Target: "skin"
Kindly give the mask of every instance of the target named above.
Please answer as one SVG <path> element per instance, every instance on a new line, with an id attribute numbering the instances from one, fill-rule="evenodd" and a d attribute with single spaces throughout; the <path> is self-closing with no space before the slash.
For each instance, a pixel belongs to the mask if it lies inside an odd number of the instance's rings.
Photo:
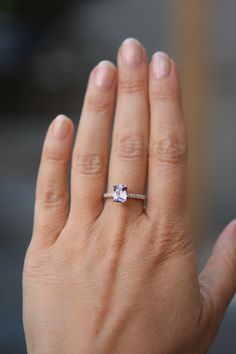
<path id="1" fill-rule="evenodd" d="M 44 142 L 36 189 L 34 226 L 32 238 L 26 253 L 23 274 L 23 319 L 28 353 L 33 354 L 109 354 L 139 354 L 206 353 L 216 334 L 228 305 L 236 291 L 236 220 L 232 221 L 222 232 L 203 271 L 198 276 L 186 200 L 187 136 L 182 110 L 178 70 L 173 60 L 163 53 L 155 54 L 149 64 L 145 49 L 136 39 L 128 39 L 119 47 L 117 66 L 104 60 L 91 71 L 77 134 L 73 150 L 72 145 L 74 129 L 71 120 L 61 114 L 51 123 Z M 110 199 L 103 199 L 103 191 L 112 191 L 112 185 L 118 183 L 127 183 L 130 192 L 144 194 L 147 182 L 147 201 L 145 209 L 143 200 L 128 199 L 127 203 L 115 203 Z M 113 110 L 115 112 L 110 159 L 109 154 L 110 138 Z M 68 185 L 69 163 L 72 154 L 70 191 Z"/>

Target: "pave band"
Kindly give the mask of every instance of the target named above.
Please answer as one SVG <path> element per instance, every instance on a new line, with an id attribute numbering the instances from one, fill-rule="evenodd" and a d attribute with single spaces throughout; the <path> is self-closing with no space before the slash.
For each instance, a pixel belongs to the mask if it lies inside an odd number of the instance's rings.
<path id="1" fill-rule="evenodd" d="M 135 199 L 145 200 L 147 196 L 143 195 L 134 193 L 128 193 L 128 189 L 127 185 L 122 184 L 118 184 L 113 186 L 113 191 L 112 193 L 108 192 L 104 193 L 103 196 L 105 198 L 113 198 L 114 203 L 115 202 L 119 202 L 123 203 L 127 201 L 128 198 Z"/>
<path id="2" fill-rule="evenodd" d="M 146 196 L 144 195 L 132 193 L 127 193 L 127 198 L 138 199 L 145 200 L 146 198 Z M 103 197 L 106 198 L 112 198 L 114 197 L 114 193 L 109 193 L 107 192 L 103 194 Z"/>

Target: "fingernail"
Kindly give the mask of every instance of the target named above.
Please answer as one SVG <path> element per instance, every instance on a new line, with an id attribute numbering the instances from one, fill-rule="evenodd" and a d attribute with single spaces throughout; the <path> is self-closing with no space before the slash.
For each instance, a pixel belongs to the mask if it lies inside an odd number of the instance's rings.
<path id="1" fill-rule="evenodd" d="M 68 121 L 64 115 L 58 115 L 55 120 L 53 128 L 53 134 L 56 139 L 63 139 L 67 135 L 68 129 Z"/>
<path id="2" fill-rule="evenodd" d="M 129 66 L 135 66 L 140 65 L 143 61 L 143 50 L 141 45 L 138 40 L 137 40 L 133 38 L 129 38 L 125 40 L 122 45 L 122 56 L 123 62 Z"/>
<path id="3" fill-rule="evenodd" d="M 95 82 L 98 87 L 110 88 L 112 85 L 114 81 L 114 70 L 111 63 L 108 61 L 104 60 L 99 63 L 96 69 L 96 71 Z"/>
<path id="4" fill-rule="evenodd" d="M 169 59 L 168 55 L 162 52 L 157 52 L 153 55 L 152 59 L 152 63 L 153 73 L 156 78 L 163 78 L 169 76 L 171 67 L 170 59 Z"/>

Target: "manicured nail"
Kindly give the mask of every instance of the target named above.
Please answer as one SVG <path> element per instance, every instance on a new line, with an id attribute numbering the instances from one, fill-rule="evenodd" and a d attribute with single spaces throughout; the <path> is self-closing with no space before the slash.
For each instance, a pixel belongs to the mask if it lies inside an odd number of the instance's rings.
<path id="1" fill-rule="evenodd" d="M 169 76 L 171 67 L 170 59 L 167 54 L 166 54 L 162 52 L 157 52 L 153 55 L 152 59 L 152 63 L 153 73 L 156 78 L 163 78 Z"/>
<path id="2" fill-rule="evenodd" d="M 111 63 L 108 61 L 104 60 L 99 63 L 96 69 L 95 82 L 98 87 L 110 88 L 112 85 L 114 81 L 114 69 L 112 63 Z"/>
<path id="3" fill-rule="evenodd" d="M 140 65 L 143 61 L 143 50 L 141 45 L 138 40 L 137 40 L 133 38 L 128 38 L 123 42 L 121 50 L 123 51 L 121 52 L 122 56 L 123 62 L 129 66 L 135 66 Z"/>
<path id="4" fill-rule="evenodd" d="M 67 118 L 63 115 L 58 115 L 55 120 L 53 128 L 53 134 L 56 139 L 64 139 L 67 134 L 68 130 L 68 122 Z"/>

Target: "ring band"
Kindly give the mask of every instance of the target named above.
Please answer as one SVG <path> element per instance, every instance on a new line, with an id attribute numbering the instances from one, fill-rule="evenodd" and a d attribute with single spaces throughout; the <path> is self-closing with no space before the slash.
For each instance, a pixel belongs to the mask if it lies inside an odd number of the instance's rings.
<path id="1" fill-rule="evenodd" d="M 133 193 L 128 193 L 128 186 L 124 184 L 116 184 L 118 185 L 113 185 L 113 192 L 107 192 L 103 194 L 103 197 L 106 198 L 113 198 L 113 202 L 119 202 L 123 203 L 127 201 L 128 197 L 130 199 L 137 199 L 144 200 L 146 199 L 146 195 L 144 195 Z"/>

